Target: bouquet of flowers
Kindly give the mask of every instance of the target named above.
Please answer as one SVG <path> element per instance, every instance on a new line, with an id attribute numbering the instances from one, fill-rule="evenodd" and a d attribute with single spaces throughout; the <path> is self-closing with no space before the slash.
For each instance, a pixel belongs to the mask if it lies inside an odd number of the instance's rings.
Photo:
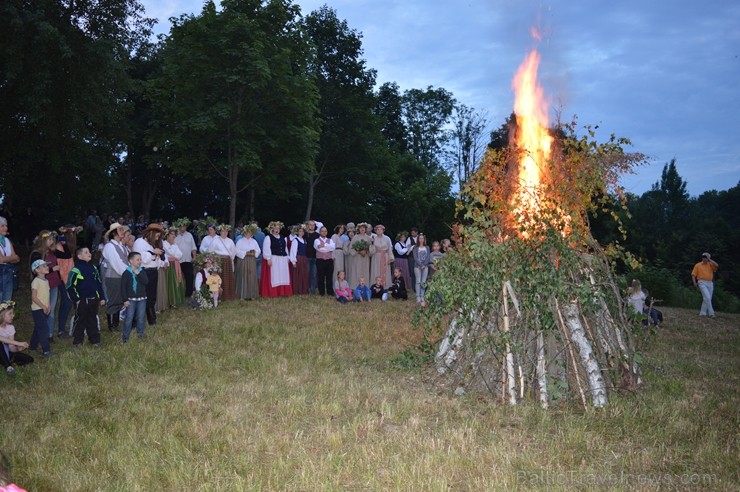
<path id="1" fill-rule="evenodd" d="M 370 243 L 363 239 L 352 244 L 352 249 L 359 253 L 363 256 L 367 255 L 368 252 L 370 248 Z"/>
<path id="2" fill-rule="evenodd" d="M 214 305 L 209 288 L 206 284 L 203 284 L 199 291 L 194 292 L 189 302 L 192 308 L 199 310 L 208 310 L 214 308 Z"/>

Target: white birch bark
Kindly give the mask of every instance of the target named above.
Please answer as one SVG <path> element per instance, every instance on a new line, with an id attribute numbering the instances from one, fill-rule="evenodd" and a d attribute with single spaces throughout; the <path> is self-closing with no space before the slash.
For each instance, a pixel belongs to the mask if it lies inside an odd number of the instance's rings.
<path id="1" fill-rule="evenodd" d="M 571 339 L 578 349 L 582 365 L 587 375 L 587 379 L 592 399 L 593 407 L 600 408 L 607 404 L 607 392 L 604 380 L 596 358 L 595 358 L 591 344 L 586 336 L 584 327 L 580 320 L 579 308 L 575 302 L 571 302 L 563 308 L 566 325 L 571 336 Z"/>
<path id="2" fill-rule="evenodd" d="M 513 355 L 511 349 L 510 343 L 507 341 L 505 345 L 505 369 L 508 398 L 510 405 L 516 405 L 517 401 L 516 394 L 516 384 Z M 509 327 L 508 300 L 506 282 L 502 285 L 503 301 L 503 309 L 504 313 L 503 320 L 503 332 L 509 334 Z"/>
<path id="3" fill-rule="evenodd" d="M 543 409 L 547 409 L 549 404 L 549 397 L 547 387 L 547 378 L 545 354 L 544 339 L 542 330 L 539 329 L 537 339 L 537 372 L 539 391 L 539 397 L 540 403 Z"/>

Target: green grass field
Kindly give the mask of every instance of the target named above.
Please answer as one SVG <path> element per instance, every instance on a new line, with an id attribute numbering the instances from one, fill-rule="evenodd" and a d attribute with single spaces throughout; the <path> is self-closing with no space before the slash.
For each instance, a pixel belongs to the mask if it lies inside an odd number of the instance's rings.
<path id="1" fill-rule="evenodd" d="M 428 490 L 604 490 L 738 490 L 739 435 L 740 315 L 720 314 L 718 321 L 700 321 L 694 312 L 666 308 L 667 323 L 649 343 L 645 354 L 644 387 L 636 394 L 614 395 L 605 410 L 585 412 L 574 403 L 543 411 L 536 405 L 502 406 L 481 395 L 451 396 L 428 367 L 414 365 L 415 358 L 402 355 L 405 349 L 420 342 L 422 333 L 411 326 L 412 303 L 340 305 L 329 298 L 298 298 L 226 303 L 210 313 L 179 308 L 160 315 L 160 325 L 147 331 L 147 339 L 121 345 L 105 330 L 102 349 L 71 350 L 69 341 L 55 343 L 56 356 L 19 369 L 16 377 L 0 377 L 3 398 L 0 446 L 13 463 L 13 480 L 30 491 Z M 29 340 L 31 318 L 25 305 L 20 308 L 19 339 Z"/>

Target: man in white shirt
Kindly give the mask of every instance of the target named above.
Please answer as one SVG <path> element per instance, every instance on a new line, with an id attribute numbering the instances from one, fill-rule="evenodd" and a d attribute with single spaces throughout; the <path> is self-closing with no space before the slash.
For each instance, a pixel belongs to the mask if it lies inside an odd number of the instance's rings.
<path id="1" fill-rule="evenodd" d="M 185 281 L 185 296 L 190 298 L 194 289 L 194 283 L 193 260 L 197 252 L 195 241 L 193 236 L 187 229 L 191 221 L 187 218 L 182 218 L 175 221 L 173 225 L 178 228 L 178 234 L 175 239 L 175 243 L 179 248 L 183 255 L 180 261 L 182 271 Z"/>
<path id="2" fill-rule="evenodd" d="M 110 331 L 117 331 L 119 323 L 119 314 L 124 302 L 121 290 L 121 278 L 128 265 L 127 257 L 128 253 L 125 246 L 122 241 L 126 234 L 129 234 L 129 228 L 117 222 L 112 223 L 106 234 L 109 239 L 104 248 L 102 253 L 106 263 L 105 276 L 103 280 L 105 284 L 107 300 L 106 305 L 106 312 L 108 327 Z"/>

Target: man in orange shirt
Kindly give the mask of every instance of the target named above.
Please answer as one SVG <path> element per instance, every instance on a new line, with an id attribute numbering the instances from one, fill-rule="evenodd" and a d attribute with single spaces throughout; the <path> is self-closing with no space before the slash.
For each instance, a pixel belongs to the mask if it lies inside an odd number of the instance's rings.
<path id="1" fill-rule="evenodd" d="M 703 300 L 700 312 L 700 316 L 708 316 L 713 319 L 715 315 L 712 305 L 713 287 L 713 282 L 714 274 L 718 268 L 718 264 L 711 259 L 711 255 L 706 252 L 702 254 L 701 262 L 697 263 L 694 267 L 691 274 L 694 287 L 699 289 L 702 295 Z"/>

